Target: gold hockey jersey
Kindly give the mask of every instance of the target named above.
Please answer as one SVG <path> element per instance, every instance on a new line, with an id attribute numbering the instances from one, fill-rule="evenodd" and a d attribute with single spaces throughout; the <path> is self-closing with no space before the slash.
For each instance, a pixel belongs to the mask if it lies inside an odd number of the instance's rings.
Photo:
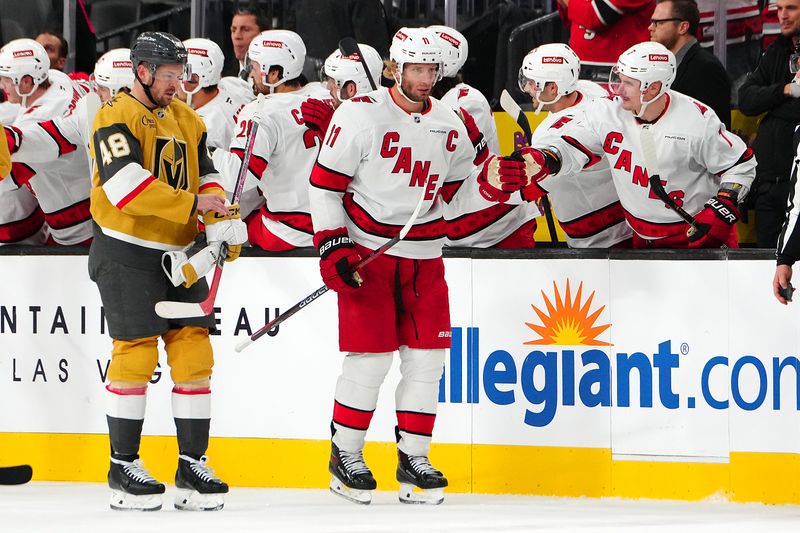
<path id="1" fill-rule="evenodd" d="M 95 162 L 91 196 L 91 212 L 102 241 L 107 237 L 132 245 L 161 251 L 181 249 L 197 235 L 196 193 L 224 193 L 206 147 L 207 132 L 203 122 L 189 106 L 175 98 L 169 106 L 151 110 L 128 94 L 120 92 L 97 112 L 92 129 L 90 150 Z"/>
<path id="2" fill-rule="evenodd" d="M 10 173 L 12 164 L 11 163 L 11 157 L 5 134 L 0 134 L 0 178 L 7 176 Z M 3 131 L 3 127 L 0 123 L 0 133 Z"/>

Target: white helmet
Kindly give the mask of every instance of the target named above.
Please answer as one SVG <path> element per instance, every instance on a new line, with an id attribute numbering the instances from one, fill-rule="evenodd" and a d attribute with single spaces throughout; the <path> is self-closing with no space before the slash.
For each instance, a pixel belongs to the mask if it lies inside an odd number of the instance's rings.
<path id="1" fill-rule="evenodd" d="M 437 25 L 427 27 L 436 38 L 442 50 L 443 62 L 443 77 L 455 77 L 458 72 L 462 69 L 468 57 L 468 42 L 464 35 L 454 29 L 447 26 Z"/>
<path id="2" fill-rule="evenodd" d="M 121 88 L 132 89 L 134 81 L 134 76 L 129 48 L 118 48 L 110 50 L 101 56 L 96 63 L 94 71 L 90 79 L 93 84 L 108 88 L 112 97 L 116 95 Z"/>
<path id="3" fill-rule="evenodd" d="M 218 84 L 222 76 L 224 57 L 222 50 L 216 43 L 210 40 L 201 38 L 194 38 L 183 41 L 185 47 L 188 55 L 188 62 L 191 67 L 192 76 L 197 73 L 199 79 L 199 88 L 204 88 Z"/>
<path id="4" fill-rule="evenodd" d="M 439 67 L 436 81 L 441 80 L 443 73 L 443 66 L 442 49 L 438 43 L 438 39 L 427 28 L 411 28 L 403 27 L 394 34 L 390 48 L 390 59 L 396 63 L 397 67 L 398 81 L 402 78 L 403 66 L 407 63 L 418 64 L 437 64 Z"/>
<path id="5" fill-rule="evenodd" d="M 267 30 L 254 37 L 249 46 L 247 56 L 248 60 L 258 62 L 261 68 L 263 83 L 272 89 L 285 82 L 299 77 L 302 73 L 305 61 L 306 48 L 302 39 L 297 33 L 287 30 Z M 266 78 L 271 66 L 280 66 L 283 70 L 283 76 L 277 83 L 273 84 L 266 83 Z"/>
<path id="6" fill-rule="evenodd" d="M 540 46 L 530 51 L 525 57 L 519 70 L 518 79 L 520 90 L 529 94 L 538 101 L 537 114 L 544 105 L 555 103 L 563 96 L 570 94 L 576 90 L 580 72 L 580 60 L 573 50 L 564 43 L 552 43 Z M 556 98 L 550 101 L 542 100 L 540 96 L 548 82 L 555 82 L 558 88 Z"/>
<path id="7" fill-rule="evenodd" d="M 325 60 L 323 68 L 322 75 L 333 80 L 339 92 L 349 80 L 356 84 L 358 93 L 370 92 L 372 88 L 366 75 L 363 65 L 357 53 L 346 57 L 337 49 Z M 377 51 L 367 44 L 359 43 L 359 47 L 363 55 L 371 76 L 376 85 L 380 85 L 380 79 L 383 66 L 383 60 Z"/>
<path id="8" fill-rule="evenodd" d="M 31 39 L 23 38 L 10 41 L 0 49 L 0 76 L 10 78 L 13 83 L 18 94 L 24 98 L 33 93 L 39 85 L 47 80 L 50 61 L 46 51 L 42 45 Z M 31 76 L 33 83 L 33 89 L 26 94 L 19 93 L 19 84 L 25 76 Z"/>
<path id="9" fill-rule="evenodd" d="M 640 81 L 641 85 L 640 89 L 643 94 L 654 82 L 661 82 L 660 92 L 651 100 L 647 102 L 641 100 L 642 108 L 636 116 L 642 116 L 647 105 L 659 98 L 669 90 L 676 74 L 676 60 L 674 54 L 660 43 L 648 41 L 634 45 L 621 54 L 616 65 L 612 70 L 609 80 L 609 87 L 613 94 L 619 94 L 621 80 L 620 75 L 621 74 Z"/>

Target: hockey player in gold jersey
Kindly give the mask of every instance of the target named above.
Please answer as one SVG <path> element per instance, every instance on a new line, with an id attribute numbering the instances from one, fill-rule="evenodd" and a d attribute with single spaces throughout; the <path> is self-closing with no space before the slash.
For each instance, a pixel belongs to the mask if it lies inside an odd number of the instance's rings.
<path id="1" fill-rule="evenodd" d="M 0 135 L 0 177 L 8 175 L 11 169 L 11 158 L 7 141 L 5 135 Z M 0 124 L 0 131 L 2 128 L 2 124 Z"/>
<path id="2" fill-rule="evenodd" d="M 91 197 L 94 237 L 89 256 L 89 276 L 98 284 L 113 344 L 112 359 L 108 370 L 107 409 L 111 454 L 108 482 L 112 490 L 111 507 L 117 509 L 159 510 L 164 486 L 149 475 L 138 455 L 145 410 L 147 385 L 158 363 L 158 337 L 163 339 L 173 382 L 172 405 L 179 447 L 175 507 L 186 510 L 221 510 L 228 485 L 215 477 L 206 462 L 210 420 L 210 380 L 213 358 L 208 329 L 214 327 L 214 316 L 166 321 L 155 314 L 153 305 L 160 300 L 201 301 L 209 294 L 203 275 L 212 265 L 221 242 L 228 243 L 228 261 L 236 258 L 247 235 L 236 206 L 225 206 L 225 195 L 206 149 L 206 129 L 196 112 L 173 96 L 186 72 L 187 54 L 182 42 L 168 33 L 148 32 L 140 35 L 131 50 L 131 60 L 136 80 L 130 93 L 119 93 L 98 111 L 92 128 L 91 149 L 95 164 Z M 198 234 L 197 215 L 203 216 L 209 245 L 198 257 L 211 258 L 202 265 L 193 260 L 177 261 Z M 162 267 L 162 256 L 170 258 L 172 264 Z"/>

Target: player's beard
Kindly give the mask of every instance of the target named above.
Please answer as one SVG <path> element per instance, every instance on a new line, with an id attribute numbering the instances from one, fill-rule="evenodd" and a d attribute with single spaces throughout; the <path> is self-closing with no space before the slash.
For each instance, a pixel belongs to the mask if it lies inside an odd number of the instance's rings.
<path id="1" fill-rule="evenodd" d="M 426 101 L 430 95 L 430 90 L 423 96 L 414 93 L 409 85 L 404 82 L 401 85 L 401 89 L 408 99 L 414 102 L 418 103 L 422 103 Z"/>

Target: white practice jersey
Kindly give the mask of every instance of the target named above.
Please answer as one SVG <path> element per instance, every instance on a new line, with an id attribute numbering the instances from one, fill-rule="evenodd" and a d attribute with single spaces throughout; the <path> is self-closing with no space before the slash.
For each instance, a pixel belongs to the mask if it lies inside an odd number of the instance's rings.
<path id="1" fill-rule="evenodd" d="M 68 245 L 78 244 L 92 238 L 91 216 L 89 210 L 89 198 L 91 186 L 90 158 L 83 146 L 66 138 L 52 119 L 66 116 L 73 112 L 82 94 L 65 74 L 55 75 L 51 72 L 49 88 L 27 108 L 21 108 L 16 118 L 11 125 L 11 130 L 21 136 L 20 146 L 30 143 L 24 150 L 54 153 L 60 151 L 58 164 L 34 162 L 17 156 L 14 160 L 11 177 L 15 184 L 27 184 L 36 196 L 50 230 L 53 240 L 59 244 Z M 24 130 L 35 131 L 37 127 L 43 129 L 51 139 L 34 135 L 25 139 Z M 75 114 L 75 119 L 85 118 L 85 111 Z M 86 122 L 83 122 L 82 131 L 86 132 Z M 80 133 L 73 140 L 80 142 Z"/>
<path id="2" fill-rule="evenodd" d="M 305 126 L 300 108 L 307 97 L 298 92 L 283 93 L 260 97 L 243 108 L 239 114 L 239 127 L 230 144 L 230 152 L 213 154 L 214 164 L 222 174 L 226 191 L 233 191 L 247 140 L 246 121 L 252 120 L 254 115 L 258 117 L 259 127 L 249 164 L 249 172 L 256 180 L 265 202 L 262 220 L 265 226 L 270 232 L 286 242 L 297 247 L 312 246 L 313 233 L 308 198 L 308 180 L 319 149 L 319 138 Z"/>
<path id="3" fill-rule="evenodd" d="M 420 198 L 424 199 L 420 213 L 406 237 L 386 252 L 391 255 L 408 258 L 427 259 L 440 257 L 446 233 L 440 188 L 459 186 L 474 170 L 474 150 L 463 123 L 449 107 L 434 99 L 429 99 L 427 109 L 421 113 L 407 113 L 394 101 L 389 89 L 383 88 L 345 101 L 334 114 L 311 178 L 310 199 L 315 232 L 345 227 L 353 241 L 370 249 L 376 249 L 398 234 L 410 217 Z"/>
<path id="4" fill-rule="evenodd" d="M 451 89 L 441 98 L 441 102 L 455 110 L 463 108 L 473 117 L 479 129 L 483 134 L 490 151 L 495 154 L 500 154 L 500 149 L 496 124 L 489 103 L 483 94 L 476 89 L 464 83 L 460 83 Z"/>
<path id="5" fill-rule="evenodd" d="M 227 150 L 234 135 L 236 124 L 236 116 L 245 104 L 237 104 L 232 95 L 228 93 L 226 89 L 218 87 L 219 91 L 217 95 L 205 104 L 195 110 L 207 127 L 207 146 L 211 149 L 221 148 Z"/>
<path id="6" fill-rule="evenodd" d="M 594 158 L 590 166 L 584 168 L 574 175 L 553 177 L 548 177 L 538 182 L 542 189 L 548 191 L 554 213 L 558 219 L 565 233 L 568 246 L 572 248 L 608 248 L 630 238 L 632 233 L 625 220 L 624 213 L 612 179 L 611 171 L 607 160 L 603 158 Z M 532 134 L 532 143 L 534 144 L 570 121 L 595 98 L 608 98 L 608 92 L 596 83 L 585 80 L 578 80 L 578 99 L 573 106 L 559 112 L 549 113 Z"/>
<path id="7" fill-rule="evenodd" d="M 536 148 L 553 147 L 562 155 L 562 166 L 557 178 L 574 175 L 600 157 L 605 157 L 610 165 L 614 183 L 628 223 L 641 238 L 653 240 L 686 232 L 686 223 L 651 191 L 641 147 L 641 123 L 614 98 L 593 99 L 572 119 L 555 124 L 548 130 L 549 134 L 535 143 Z M 722 182 L 737 183 L 744 187 L 742 198 L 754 180 L 756 162 L 751 150 L 735 135 L 727 131 L 714 112 L 702 103 L 675 91 L 668 91 L 666 109 L 650 126 L 656 147 L 660 178 L 666 192 L 690 214 L 697 214 L 703 209 L 705 202 L 716 194 Z"/>

